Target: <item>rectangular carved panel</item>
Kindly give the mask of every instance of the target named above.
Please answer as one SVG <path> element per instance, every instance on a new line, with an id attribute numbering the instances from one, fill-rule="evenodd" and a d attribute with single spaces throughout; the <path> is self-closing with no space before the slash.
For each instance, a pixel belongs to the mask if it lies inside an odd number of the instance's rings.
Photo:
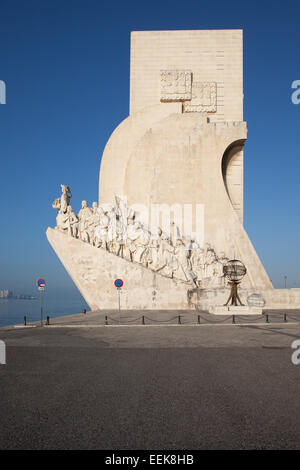
<path id="1" fill-rule="evenodd" d="M 193 82 L 192 87 L 192 100 L 188 103 L 184 103 L 184 112 L 217 112 L 217 86 L 215 82 Z"/>
<path id="2" fill-rule="evenodd" d="M 191 71 L 187 70 L 160 70 L 161 90 L 161 101 L 180 101 L 191 100 L 192 96 L 191 92 L 192 82 L 192 75 Z"/>

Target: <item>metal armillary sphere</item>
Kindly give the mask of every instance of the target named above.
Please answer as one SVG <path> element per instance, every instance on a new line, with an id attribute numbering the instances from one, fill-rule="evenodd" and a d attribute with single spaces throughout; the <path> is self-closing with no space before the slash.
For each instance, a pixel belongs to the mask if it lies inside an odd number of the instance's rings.
<path id="1" fill-rule="evenodd" d="M 223 267 L 223 272 L 225 276 L 229 281 L 229 285 L 231 286 L 231 292 L 229 297 L 225 305 L 227 306 L 231 299 L 231 305 L 237 306 L 239 301 L 242 306 L 244 305 L 241 301 L 237 291 L 238 290 L 238 286 L 245 275 L 247 270 L 243 263 L 239 260 L 229 260 Z"/>

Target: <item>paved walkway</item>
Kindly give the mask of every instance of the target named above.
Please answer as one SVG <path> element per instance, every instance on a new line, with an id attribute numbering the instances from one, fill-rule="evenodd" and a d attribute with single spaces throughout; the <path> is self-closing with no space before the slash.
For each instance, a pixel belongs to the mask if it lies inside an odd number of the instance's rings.
<path id="1" fill-rule="evenodd" d="M 5 341 L 7 349 L 7 365 L 0 365 L 1 400 L 0 405 L 0 449 L 251 449 L 300 449 L 300 420 L 299 381 L 300 367 L 291 362 L 293 340 L 300 339 L 300 323 L 247 325 L 218 324 L 157 327 L 130 326 L 117 328 L 101 326 L 102 318 L 96 313 L 55 319 L 56 327 L 13 328 L 9 327 L 0 329 L 0 339 Z M 72 328 L 62 324 L 66 319 Z M 98 320 L 99 328 L 91 326 Z"/>

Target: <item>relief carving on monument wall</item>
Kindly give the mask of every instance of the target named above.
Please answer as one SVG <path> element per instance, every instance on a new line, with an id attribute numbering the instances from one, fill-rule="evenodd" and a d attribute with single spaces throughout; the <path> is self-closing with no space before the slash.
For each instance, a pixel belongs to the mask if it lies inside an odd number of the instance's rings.
<path id="1" fill-rule="evenodd" d="M 184 112 L 217 112 L 217 86 L 215 82 L 193 82 L 192 87 L 192 98 L 190 102 L 184 104 Z"/>
<path id="2" fill-rule="evenodd" d="M 51 206 L 58 211 L 55 228 L 68 236 L 76 238 L 97 248 L 102 248 L 114 255 L 121 257 L 131 263 L 137 263 L 152 271 L 195 287 L 202 287 L 219 288 L 225 286 L 225 278 L 223 272 L 223 265 L 229 260 L 223 251 L 218 256 L 214 249 L 208 243 L 203 247 L 189 237 L 182 236 L 176 225 L 177 235 L 173 238 L 164 233 L 159 226 L 153 233 L 137 220 L 135 212 L 127 208 L 127 199 L 120 196 L 115 196 L 116 206 L 111 205 L 99 206 L 97 202 L 93 202 L 92 209 L 88 207 L 87 201 L 83 200 L 80 210 L 76 217 L 70 204 L 71 194 L 69 187 L 61 184 L 62 192 L 61 198 L 57 198 Z M 93 267 L 88 259 L 82 258 L 78 255 L 77 263 L 84 264 L 84 268 L 83 281 L 91 281 L 93 277 Z"/>
<path id="3" fill-rule="evenodd" d="M 217 111 L 217 86 L 216 82 L 192 82 L 192 72 L 188 70 L 160 70 L 161 90 L 161 96 L 160 100 L 163 102 L 178 101 L 184 102 L 183 107 L 183 112 L 208 112 L 213 113 Z"/>
<path id="4" fill-rule="evenodd" d="M 191 91 L 192 76 L 191 71 L 187 70 L 160 70 L 161 88 L 161 101 L 176 101 L 191 100 L 192 96 Z"/>

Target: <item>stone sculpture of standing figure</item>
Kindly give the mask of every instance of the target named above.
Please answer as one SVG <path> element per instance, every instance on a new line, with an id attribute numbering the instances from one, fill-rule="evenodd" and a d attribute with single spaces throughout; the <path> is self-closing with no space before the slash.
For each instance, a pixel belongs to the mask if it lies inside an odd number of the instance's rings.
<path id="1" fill-rule="evenodd" d="M 95 235 L 95 230 L 98 225 L 99 225 L 100 221 L 100 216 L 98 210 L 98 204 L 96 201 L 92 203 L 91 213 L 92 211 L 92 213 L 88 221 L 88 225 L 87 229 L 89 237 L 89 242 L 94 245 Z"/>
<path id="2" fill-rule="evenodd" d="M 69 186 L 63 185 L 61 185 L 62 193 L 60 200 L 61 202 L 61 206 L 60 210 L 62 213 L 66 213 L 68 205 L 70 204 L 70 199 L 72 198 L 72 194 L 70 189 Z"/>
<path id="3" fill-rule="evenodd" d="M 204 254 L 204 250 L 199 247 L 195 247 L 191 252 L 191 260 L 193 272 L 197 275 L 198 284 L 200 285 L 204 277 L 205 263 Z"/>
<path id="4" fill-rule="evenodd" d="M 94 235 L 94 245 L 99 248 L 100 247 L 107 249 L 107 238 L 109 222 L 109 218 L 106 211 L 105 213 L 102 207 L 98 207 L 98 209 L 99 223 L 96 225 Z"/>
<path id="5" fill-rule="evenodd" d="M 92 215 L 93 214 L 91 210 L 88 206 L 86 200 L 84 200 L 83 199 L 81 208 L 78 214 L 79 226 L 79 237 L 82 241 L 89 242 L 90 242 L 89 227 L 89 220 Z"/>
<path id="6" fill-rule="evenodd" d="M 60 213 L 65 214 L 67 211 L 67 207 L 69 206 L 72 195 L 69 186 L 63 185 L 61 185 L 62 194 L 60 198 L 56 198 L 53 203 L 52 207 L 60 212 Z"/>
<path id="7" fill-rule="evenodd" d="M 116 254 L 117 250 L 117 245 L 116 241 L 117 237 L 117 218 L 115 209 L 112 205 L 108 213 L 109 221 L 108 231 L 107 236 L 107 248 L 109 252 Z"/>
<path id="8" fill-rule="evenodd" d="M 192 270 L 192 266 L 189 255 L 189 252 L 183 243 L 182 239 L 177 239 L 175 246 L 175 255 L 178 263 L 177 268 L 174 273 L 174 277 L 187 282 L 192 282 L 196 286 L 197 286 L 196 282 L 197 276 Z"/>

